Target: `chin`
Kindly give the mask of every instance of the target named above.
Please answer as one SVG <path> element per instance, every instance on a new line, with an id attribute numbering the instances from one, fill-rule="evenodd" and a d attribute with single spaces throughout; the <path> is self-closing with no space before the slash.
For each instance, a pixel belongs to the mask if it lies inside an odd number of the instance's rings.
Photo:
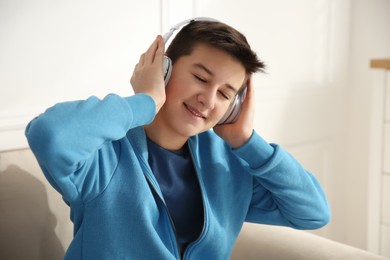
<path id="1" fill-rule="evenodd" d="M 180 131 L 183 136 L 187 136 L 188 138 L 195 135 L 199 134 L 206 131 L 210 129 L 212 127 L 200 127 L 192 125 L 185 125 L 187 126 L 181 128 Z"/>

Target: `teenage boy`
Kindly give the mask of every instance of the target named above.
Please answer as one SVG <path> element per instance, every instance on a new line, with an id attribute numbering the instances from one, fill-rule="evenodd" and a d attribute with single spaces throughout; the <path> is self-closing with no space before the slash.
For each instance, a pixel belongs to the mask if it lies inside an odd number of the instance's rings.
<path id="1" fill-rule="evenodd" d="M 251 49 L 245 37 L 233 28 L 220 22 L 212 21 L 193 21 L 181 29 L 165 53 L 172 59 L 173 70 L 169 81 L 165 87 L 163 74 L 164 42 L 161 36 L 157 37 L 146 52 L 142 54 L 131 78 L 131 84 L 135 94 L 127 97 L 110 94 L 101 100 L 95 97 L 85 100 L 57 104 L 35 119 L 27 126 L 26 133 L 30 146 L 48 180 L 71 207 L 71 219 L 74 224 L 74 237 L 64 259 L 229 259 L 233 247 L 244 221 L 267 224 L 287 226 L 300 229 L 313 229 L 321 227 L 329 221 L 330 216 L 328 204 L 317 179 L 303 168 L 294 158 L 276 144 L 269 144 L 253 130 L 254 107 L 254 90 L 251 74 L 263 70 L 264 65 Z M 218 124 L 234 98 L 245 86 L 247 90 L 238 121 L 228 124 Z"/>

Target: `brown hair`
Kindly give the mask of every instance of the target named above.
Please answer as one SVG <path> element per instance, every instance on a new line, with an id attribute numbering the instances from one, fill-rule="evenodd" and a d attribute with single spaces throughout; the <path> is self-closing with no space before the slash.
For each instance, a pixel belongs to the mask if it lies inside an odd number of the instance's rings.
<path id="1" fill-rule="evenodd" d="M 255 72 L 260 71 L 264 72 L 265 64 L 259 60 L 255 52 L 251 50 L 250 46 L 246 39 L 246 37 L 235 29 L 228 25 L 220 22 L 212 21 L 192 21 L 180 30 L 170 44 L 165 54 L 171 59 L 173 63 L 182 56 L 190 55 L 196 45 L 200 43 L 208 44 L 216 48 L 226 52 L 241 62 L 244 67 L 247 74 L 249 75 Z"/>

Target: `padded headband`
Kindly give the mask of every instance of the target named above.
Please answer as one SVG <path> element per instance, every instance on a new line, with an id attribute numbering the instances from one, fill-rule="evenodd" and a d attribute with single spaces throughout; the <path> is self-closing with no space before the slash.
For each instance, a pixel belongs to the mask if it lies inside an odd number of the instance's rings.
<path id="1" fill-rule="evenodd" d="M 188 24 L 195 21 L 212 21 L 216 22 L 219 21 L 213 18 L 205 17 L 195 17 L 197 18 L 187 19 L 183 21 L 178 23 L 172 27 L 171 28 L 170 30 L 163 35 L 164 42 L 167 43 L 167 42 L 171 36 L 172 36 L 175 31 Z"/>

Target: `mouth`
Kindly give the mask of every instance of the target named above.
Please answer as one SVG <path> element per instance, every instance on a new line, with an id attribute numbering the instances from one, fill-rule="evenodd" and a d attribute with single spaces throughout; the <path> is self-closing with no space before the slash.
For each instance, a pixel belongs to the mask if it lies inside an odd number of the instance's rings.
<path id="1" fill-rule="evenodd" d="M 207 119 L 208 118 L 196 109 L 194 107 L 190 106 L 185 103 L 183 103 L 187 111 L 192 115 L 197 118 L 203 119 Z"/>

